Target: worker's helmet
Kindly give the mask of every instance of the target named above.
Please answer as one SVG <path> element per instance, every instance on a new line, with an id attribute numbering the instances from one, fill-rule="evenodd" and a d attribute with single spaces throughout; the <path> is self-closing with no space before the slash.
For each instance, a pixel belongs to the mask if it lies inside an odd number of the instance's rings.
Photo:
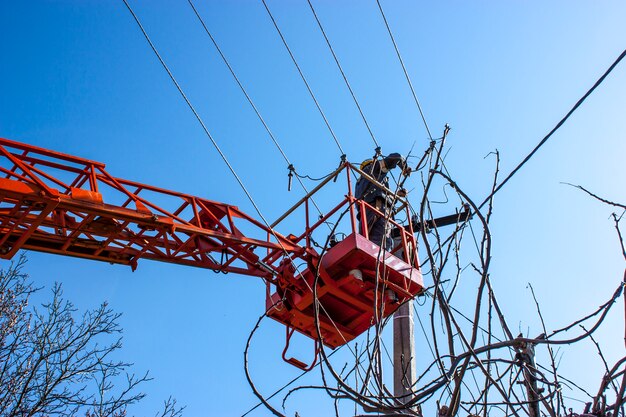
<path id="1" fill-rule="evenodd" d="M 360 169 L 363 170 L 368 166 L 374 162 L 374 160 L 372 159 L 368 159 L 364 161 L 363 161 L 360 166 Z"/>

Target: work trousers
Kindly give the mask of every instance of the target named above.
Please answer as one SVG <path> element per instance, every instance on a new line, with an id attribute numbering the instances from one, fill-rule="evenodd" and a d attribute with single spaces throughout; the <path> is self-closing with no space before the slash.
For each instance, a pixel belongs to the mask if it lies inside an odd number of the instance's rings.
<path id="1" fill-rule="evenodd" d="M 369 240 L 387 250 L 391 250 L 393 247 L 393 240 L 391 237 L 392 224 L 388 221 L 393 219 L 392 214 L 392 209 L 386 204 L 382 198 L 377 198 L 376 201 L 369 203 L 384 214 L 381 216 L 370 209 L 366 209 L 366 218 Z M 362 231 L 362 213 L 359 213 L 359 231 Z"/>

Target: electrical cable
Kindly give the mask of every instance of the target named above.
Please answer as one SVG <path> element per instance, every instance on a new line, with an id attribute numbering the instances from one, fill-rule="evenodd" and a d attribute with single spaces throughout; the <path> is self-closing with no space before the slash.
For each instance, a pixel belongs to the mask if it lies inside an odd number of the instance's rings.
<path id="1" fill-rule="evenodd" d="M 311 371 L 317 367 L 321 366 L 322 362 L 318 362 L 314 367 L 314 368 L 308 371 L 304 371 L 299 375 L 295 377 L 289 381 L 265 399 L 270 400 L 292 384 Z M 244 417 L 262 405 L 264 404 L 260 402 L 241 415 L 241 417 Z M 342 349 L 346 345 L 342 345 L 329 354 L 328 357 L 330 357 Z"/>
<path id="2" fill-rule="evenodd" d="M 377 4 L 391 40 L 393 44 L 395 51 L 403 70 L 406 79 L 411 91 L 413 98 L 418 109 L 422 120 L 424 125 L 426 129 L 430 140 L 433 140 L 432 136 L 422 108 L 417 96 L 414 88 L 403 60 L 388 22 L 383 10 L 380 0 L 376 0 Z"/>
<path id="3" fill-rule="evenodd" d="M 205 32 L 208 36 L 239 87 L 262 124 L 267 133 L 287 164 L 290 171 L 296 173 L 297 180 L 305 192 L 305 194 L 308 194 L 308 190 L 302 181 L 302 177 L 297 174 L 293 165 L 284 151 L 255 104 L 245 88 L 214 37 L 196 8 L 192 0 L 188 0 L 188 2 L 203 28 Z M 321 217 L 323 214 L 315 200 L 311 197 L 311 201 Z M 331 132 L 341 152 L 345 155 L 341 146 L 340 146 L 331 128 Z M 329 127 L 328 123 L 324 115 L 324 119 Z M 309 87 L 310 94 L 313 94 Z M 269 11 L 266 4 L 266 9 Z"/>
<path id="4" fill-rule="evenodd" d="M 381 147 L 380 146 L 372 131 L 353 90 L 341 65 L 329 39 L 322 25 L 312 4 L 310 0 L 307 0 L 314 17 L 331 53 L 338 68 L 349 91 L 354 101 L 368 131 L 371 137 L 377 148 Z"/>
<path id="5" fill-rule="evenodd" d="M 253 206 L 256 212 L 268 227 L 271 230 L 267 221 L 241 179 L 209 131 L 204 122 L 188 98 L 165 62 L 159 53 L 140 21 L 128 2 L 127 0 L 122 0 L 131 14 L 149 45 L 157 57 L 160 63 L 167 73 L 189 108 L 197 119 L 206 135 L 242 189 Z M 277 238 L 279 242 L 281 241 Z"/>
<path id="6" fill-rule="evenodd" d="M 206 25 L 203 18 L 201 17 L 192 0 L 188 0 L 188 2 L 199 21 L 225 64 L 250 105 L 253 109 L 265 129 L 276 147 L 286 161 L 288 165 L 292 165 L 290 161 L 262 116 L 232 67 L 219 45 Z"/>
<path id="7" fill-rule="evenodd" d="M 233 68 L 222 51 L 219 45 L 208 28 L 203 19 L 197 10 L 192 0 L 188 0 L 188 2 L 199 21 L 225 64 L 250 105 L 269 136 L 288 166 L 289 170 L 295 172 L 295 168 L 278 142 L 275 136 L 262 116 L 260 112 L 245 88 L 236 74 Z M 298 175 L 297 178 L 306 195 L 308 194 L 308 190 Z M 310 199 L 320 215 L 323 215 L 321 210 L 313 198 Z"/>
<path id="8" fill-rule="evenodd" d="M 557 124 L 538 144 L 516 167 L 487 197 L 478 207 L 478 210 L 485 206 L 494 195 L 519 171 L 526 162 L 531 159 L 534 155 L 547 141 L 569 118 L 605 79 L 623 59 L 626 55 L 626 50 L 624 50 L 612 64 L 594 84 L 575 104 L 570 110 Z M 446 165 L 442 163 L 445 171 L 447 172 Z"/>
<path id="9" fill-rule="evenodd" d="M 626 50 L 624 50 L 604 73 L 594 84 L 575 104 L 569 111 L 556 125 L 535 147 L 488 196 L 478 207 L 480 209 L 511 179 L 534 155 L 550 138 L 569 118 L 593 92 L 606 78 L 623 59 L 626 55 Z"/>
<path id="10" fill-rule="evenodd" d="M 334 169 L 331 173 L 318 178 L 312 177 L 308 175 L 301 175 L 296 172 L 294 172 L 296 176 L 303 179 L 307 179 L 311 181 L 318 182 L 327 179 L 327 178 L 335 173 L 335 171 Z"/>
<path id="11" fill-rule="evenodd" d="M 341 153 L 344 155 L 346 154 L 330 124 L 318 101 L 300 67 L 291 49 L 287 43 L 285 38 L 267 4 L 265 0 L 261 0 L 264 6 L 288 53 L 306 87 L 318 110 L 328 130 Z"/>

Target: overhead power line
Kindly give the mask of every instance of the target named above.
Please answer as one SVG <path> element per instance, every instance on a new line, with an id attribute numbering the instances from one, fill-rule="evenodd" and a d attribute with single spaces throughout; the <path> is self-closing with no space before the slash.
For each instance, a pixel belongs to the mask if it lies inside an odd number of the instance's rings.
<path id="1" fill-rule="evenodd" d="M 331 53 L 338 68 L 349 91 L 361 116 L 368 131 L 376 147 L 381 147 L 380 146 L 372 131 L 353 90 L 341 65 L 329 39 L 324 29 L 310 0 L 307 0 L 308 5 L 309 5 L 314 17 Z"/>
<path id="2" fill-rule="evenodd" d="M 395 51 L 403 70 L 406 79 L 409 86 L 415 103 L 417 107 L 424 125 L 427 131 L 430 141 L 434 140 L 431 133 L 422 108 L 412 83 L 405 65 L 396 42 L 386 17 L 383 10 L 382 6 L 379 0 L 376 0 L 377 4 L 391 40 L 393 44 Z"/>
<path id="3" fill-rule="evenodd" d="M 180 85 L 159 53 L 137 16 L 131 7 L 127 0 L 122 0 L 126 6 L 160 63 L 165 70 L 189 108 L 192 112 L 212 144 L 223 160 L 245 194 L 257 213 L 266 225 L 269 227 L 269 223 L 265 218 L 250 193 L 245 186 L 243 182 L 215 140 L 202 119 L 190 101 Z"/>
<path id="4" fill-rule="evenodd" d="M 576 103 L 569 111 L 556 125 L 535 147 L 508 175 L 479 206 L 479 209 L 483 207 L 491 198 L 494 195 L 519 171 L 534 155 L 551 137 L 569 118 L 580 106 L 606 78 L 623 59 L 626 55 L 626 50 L 624 50 L 598 80 L 594 84 Z"/>
<path id="5" fill-rule="evenodd" d="M 291 59 L 295 66 L 308 91 L 325 123 L 334 141 L 342 154 L 345 155 L 345 152 L 331 126 L 308 82 L 301 69 L 285 38 L 267 4 L 265 0 L 261 0 L 271 20 L 281 39 L 283 44 L 287 50 Z"/>
<path id="6" fill-rule="evenodd" d="M 284 151 L 255 104 L 245 88 L 236 74 L 233 68 L 207 26 L 204 20 L 197 10 L 192 0 L 188 0 L 188 2 L 212 43 L 216 49 L 242 92 L 274 144 L 287 164 L 289 170 L 295 172 L 295 168 Z M 307 195 L 308 193 L 308 189 L 304 184 L 301 176 L 296 175 L 297 180 Z M 311 200 L 314 206 L 321 216 L 322 212 L 315 200 L 311 196 Z"/>
<path id="7" fill-rule="evenodd" d="M 284 36 L 272 14 L 265 0 L 261 0 L 265 9 L 275 27 L 278 34 L 291 58 L 291 60 L 296 67 L 305 86 L 314 102 L 317 109 L 324 120 L 325 124 L 338 147 L 340 152 L 344 155 L 346 154 L 338 139 L 329 123 L 327 118 L 310 86 L 295 57 L 291 51 L 291 49 L 287 43 Z"/>
<path id="8" fill-rule="evenodd" d="M 197 10 L 192 0 L 188 0 L 188 2 L 203 28 L 225 64 L 239 87 L 270 137 L 274 144 L 289 166 L 291 163 L 289 159 L 278 142 L 276 138 L 262 116 L 245 88 L 239 79 L 234 70 L 215 39 Z"/>

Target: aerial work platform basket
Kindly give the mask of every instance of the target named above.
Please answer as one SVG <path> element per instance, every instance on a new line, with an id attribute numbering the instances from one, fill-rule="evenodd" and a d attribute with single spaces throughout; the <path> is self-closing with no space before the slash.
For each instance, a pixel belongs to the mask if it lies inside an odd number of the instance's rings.
<path id="1" fill-rule="evenodd" d="M 334 177 L 329 177 L 286 214 L 291 214 L 298 205 L 304 205 L 307 226 L 303 234 L 298 237 L 291 236 L 294 243 L 304 242 L 308 254 L 307 267 L 302 271 L 296 271 L 293 262 L 285 260 L 279 269 L 282 282 L 273 293 L 268 290 L 266 305 L 267 315 L 287 326 L 287 346 L 294 329 L 331 348 L 335 348 L 349 342 L 393 313 L 400 305 L 423 291 L 423 284 L 416 248 L 416 241 L 411 223 L 401 225 L 391 218 L 387 220 L 392 228 L 398 230 L 393 247 L 386 250 L 368 239 L 367 226 L 358 222 L 358 213 L 371 213 L 375 216 L 384 217 L 384 213 L 369 204 L 354 197 L 351 186 L 352 174 L 368 175 L 348 163 L 344 167 L 347 178 L 347 193 L 339 204 L 309 226 L 310 209 L 313 196 Z M 340 228 L 345 223 L 343 240 L 335 240 L 332 233 L 327 240 L 328 246 L 319 252 L 315 250 L 311 236 L 323 224 L 334 216 L 339 218 L 330 222 Z M 411 219 L 408 204 L 400 198 L 396 210 L 405 214 L 401 217 Z M 284 358 L 300 367 L 304 366 L 300 361 Z M 371 179 L 375 186 L 384 186 Z M 327 230 L 318 230 L 324 235 Z"/>

